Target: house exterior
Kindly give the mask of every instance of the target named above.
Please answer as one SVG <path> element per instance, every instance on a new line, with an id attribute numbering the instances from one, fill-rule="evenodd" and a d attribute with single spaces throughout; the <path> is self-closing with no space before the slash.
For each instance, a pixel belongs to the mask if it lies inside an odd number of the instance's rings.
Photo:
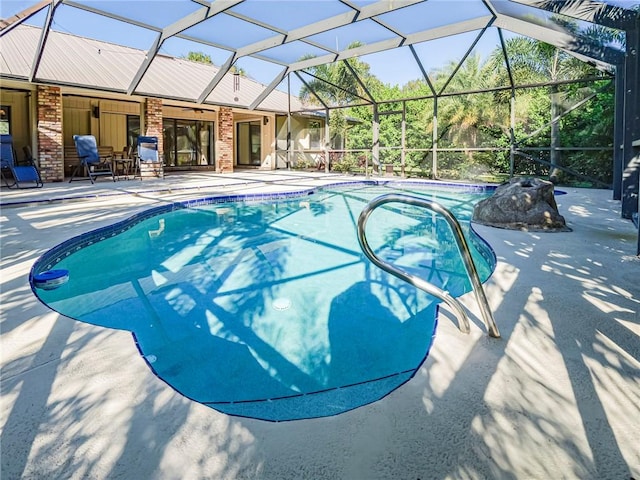
<path id="1" fill-rule="evenodd" d="M 246 76 L 226 74 L 204 102 L 191 101 L 217 73 L 217 66 L 157 54 L 133 95 L 127 93 L 128 80 L 145 57 L 143 51 L 59 32 L 51 31 L 47 44 L 47 54 L 39 61 L 37 78 L 32 78 L 33 63 L 41 32 L 37 27 L 21 25 L 0 39 L 2 58 L 0 65 L 0 131 L 12 134 L 19 162 L 25 160 L 24 146 L 28 146 L 38 161 L 44 182 L 59 182 L 70 176 L 78 159 L 74 153 L 73 134 L 94 134 L 99 145 L 112 147 L 114 152 L 131 152 L 139 134 L 158 136 L 162 165 L 142 172 L 143 177 L 182 171 L 202 171 L 231 172 L 238 168 L 276 169 L 294 167 L 301 158 L 316 162 L 322 150 L 325 118 L 317 114 L 288 114 L 289 109 L 300 112 L 305 108 L 298 98 L 275 89 L 253 110 L 248 107 L 265 86 Z M 67 52 L 74 52 L 73 59 L 65 57 Z"/>

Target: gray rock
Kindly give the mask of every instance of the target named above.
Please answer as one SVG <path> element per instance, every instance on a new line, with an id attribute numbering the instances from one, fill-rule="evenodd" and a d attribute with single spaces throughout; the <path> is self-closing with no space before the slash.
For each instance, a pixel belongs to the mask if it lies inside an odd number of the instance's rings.
<path id="1" fill-rule="evenodd" d="M 530 231 L 572 231 L 566 224 L 564 217 L 559 214 L 554 195 L 554 186 L 551 182 L 535 178 L 513 178 L 509 182 L 499 186 L 492 196 L 479 202 L 475 206 L 472 221 L 481 224 L 500 228 Z"/>

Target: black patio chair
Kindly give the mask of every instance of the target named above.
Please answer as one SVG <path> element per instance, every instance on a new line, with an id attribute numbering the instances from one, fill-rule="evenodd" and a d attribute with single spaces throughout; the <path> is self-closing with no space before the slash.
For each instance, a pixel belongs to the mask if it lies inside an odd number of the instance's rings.
<path id="1" fill-rule="evenodd" d="M 100 176 L 111 176 L 115 183 L 116 179 L 112 166 L 113 160 L 113 156 L 103 157 L 99 155 L 96 139 L 93 135 L 74 135 L 73 138 L 77 153 L 80 161 L 74 170 L 70 179 L 69 184 L 73 181 L 81 169 L 85 170 L 88 177 L 93 185 L 94 179 Z"/>

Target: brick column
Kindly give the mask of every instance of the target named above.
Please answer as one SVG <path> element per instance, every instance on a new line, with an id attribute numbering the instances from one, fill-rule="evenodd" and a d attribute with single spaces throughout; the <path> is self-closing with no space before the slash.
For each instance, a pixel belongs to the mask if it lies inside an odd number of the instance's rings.
<path id="1" fill-rule="evenodd" d="M 233 114 L 230 108 L 221 107 L 218 116 L 218 142 L 216 147 L 217 161 L 217 171 L 221 173 L 229 173 L 234 171 L 233 150 L 234 135 L 233 120 Z"/>
<path id="2" fill-rule="evenodd" d="M 62 99 L 60 87 L 38 85 L 37 90 L 37 140 L 38 144 L 36 157 L 38 160 L 42 178 L 44 182 L 58 182 L 64 180 L 64 164 L 62 122 Z"/>
<path id="3" fill-rule="evenodd" d="M 141 175 L 142 179 L 147 178 L 164 178 L 163 161 L 162 162 L 163 154 L 162 103 L 162 99 L 151 98 L 147 98 L 144 107 L 144 114 L 145 136 L 154 136 L 158 138 L 159 162 L 155 163 L 142 162 L 140 165 L 141 169 Z"/>

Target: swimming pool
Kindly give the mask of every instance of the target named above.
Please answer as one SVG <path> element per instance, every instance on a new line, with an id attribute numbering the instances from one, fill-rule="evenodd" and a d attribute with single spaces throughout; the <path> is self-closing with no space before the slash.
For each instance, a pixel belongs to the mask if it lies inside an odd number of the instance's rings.
<path id="1" fill-rule="evenodd" d="M 437 322 L 437 300 L 375 267 L 365 257 L 356 240 L 357 217 L 368 202 L 383 193 L 403 191 L 439 202 L 459 217 L 483 282 L 491 273 L 496 262 L 492 250 L 468 227 L 474 203 L 490 194 L 486 188 L 465 186 L 438 187 L 398 182 L 354 182 L 347 184 L 283 194 L 222 197 L 173 204 L 145 211 L 124 221 L 69 240 L 47 252 L 33 266 L 30 279 L 35 295 L 51 309 L 74 319 L 101 326 L 131 331 L 143 358 L 156 375 L 184 396 L 228 414 L 278 421 L 334 415 L 376 401 L 402 385 L 415 374 L 430 350 Z M 377 209 L 371 216 L 366 237 L 378 256 L 460 297 L 471 288 L 449 226 L 433 213 L 406 204 Z M 37 288 L 33 279 L 51 270 L 68 271 L 68 281 L 50 289 Z"/>

